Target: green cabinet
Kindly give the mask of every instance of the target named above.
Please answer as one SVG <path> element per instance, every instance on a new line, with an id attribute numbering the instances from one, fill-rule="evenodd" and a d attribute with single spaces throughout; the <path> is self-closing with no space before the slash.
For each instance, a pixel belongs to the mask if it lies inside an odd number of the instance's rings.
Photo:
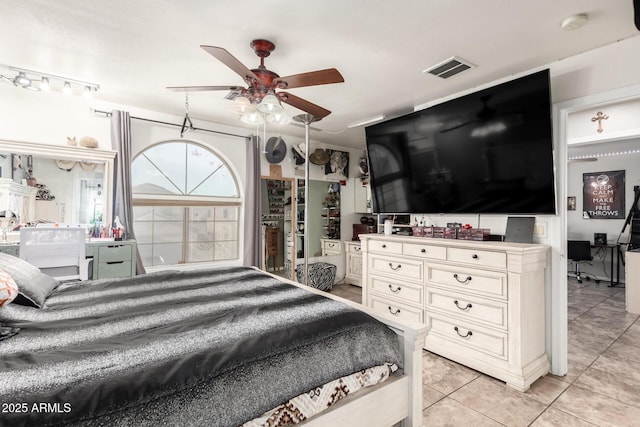
<path id="1" fill-rule="evenodd" d="M 98 279 L 128 277 L 134 276 L 136 271 L 136 240 L 130 240 L 116 241 L 110 240 L 91 240 L 86 242 L 85 249 L 85 258 L 92 258 L 92 275 L 93 279 Z M 19 244 L 0 243 L 0 252 L 19 257 Z"/>
<path id="2" fill-rule="evenodd" d="M 99 279 L 110 278 L 131 277 L 135 275 L 136 242 L 134 240 L 112 241 L 92 241 L 87 242 L 87 250 L 85 256 L 93 256 L 93 279 Z"/>

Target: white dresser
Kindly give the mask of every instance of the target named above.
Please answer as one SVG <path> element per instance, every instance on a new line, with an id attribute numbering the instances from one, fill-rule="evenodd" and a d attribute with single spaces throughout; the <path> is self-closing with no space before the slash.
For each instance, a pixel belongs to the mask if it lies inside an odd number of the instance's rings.
<path id="1" fill-rule="evenodd" d="M 346 260 L 345 264 L 346 268 L 345 277 L 345 281 L 350 284 L 358 286 L 362 286 L 362 254 L 360 241 L 345 241 L 345 254 Z"/>
<path id="2" fill-rule="evenodd" d="M 340 240 L 335 239 L 331 239 L 321 238 L 320 240 L 321 244 L 322 256 L 335 255 L 342 255 L 342 244 Z"/>
<path id="3" fill-rule="evenodd" d="M 404 237 L 367 234 L 360 236 L 363 267 L 363 303 L 382 313 L 386 313 L 402 319 L 421 322 L 431 326 L 423 348 L 504 381 L 513 388 L 524 391 L 538 378 L 548 372 L 549 364 L 545 349 L 545 315 L 544 278 L 548 249 L 545 245 Z"/>

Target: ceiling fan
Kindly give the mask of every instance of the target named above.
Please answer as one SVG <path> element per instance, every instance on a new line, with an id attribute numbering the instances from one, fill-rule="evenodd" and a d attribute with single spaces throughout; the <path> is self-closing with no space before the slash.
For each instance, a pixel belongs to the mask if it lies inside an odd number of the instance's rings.
<path id="1" fill-rule="evenodd" d="M 231 91 L 225 98 L 234 99 L 240 96 L 246 98 L 253 104 L 258 104 L 266 97 L 272 95 L 280 101 L 297 108 L 319 119 L 323 118 L 330 114 L 330 111 L 304 99 L 283 91 L 285 89 L 344 82 L 344 78 L 337 69 L 332 68 L 298 74 L 282 77 L 265 67 L 264 60 L 275 48 L 275 44 L 267 40 L 261 39 L 256 39 L 249 44 L 260 59 L 259 67 L 252 69 L 248 68 L 226 50 L 220 47 L 201 45 L 204 50 L 223 63 L 243 78 L 248 87 L 230 85 L 226 86 L 196 86 L 166 87 L 170 90 L 187 92 L 194 91 L 204 91 L 227 90 Z"/>

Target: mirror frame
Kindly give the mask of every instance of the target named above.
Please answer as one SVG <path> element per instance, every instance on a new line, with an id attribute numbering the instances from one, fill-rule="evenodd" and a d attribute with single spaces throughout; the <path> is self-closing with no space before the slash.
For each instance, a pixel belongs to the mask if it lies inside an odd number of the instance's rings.
<path id="1" fill-rule="evenodd" d="M 101 161 L 105 163 L 105 176 L 104 189 L 106 204 L 105 202 L 104 224 L 112 224 L 113 196 L 113 189 L 114 169 L 116 152 L 111 150 L 106 150 L 65 145 L 57 145 L 41 143 L 22 141 L 6 140 L 0 139 L 0 152 L 27 154 L 56 160 L 60 159 L 80 161 L 87 160 Z"/>

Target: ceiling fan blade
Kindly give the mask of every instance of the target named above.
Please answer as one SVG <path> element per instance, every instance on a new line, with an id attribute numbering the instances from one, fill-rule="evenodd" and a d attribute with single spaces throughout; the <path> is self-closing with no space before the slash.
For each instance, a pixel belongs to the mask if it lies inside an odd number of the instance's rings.
<path id="1" fill-rule="evenodd" d="M 344 78 L 337 69 L 333 68 L 298 74 L 284 77 L 276 78 L 275 83 L 278 88 L 286 89 L 310 86 L 336 83 L 340 83 L 344 82 Z"/>
<path id="2" fill-rule="evenodd" d="M 201 45 L 201 47 L 210 54 L 226 65 L 243 78 L 248 84 L 250 79 L 260 80 L 256 74 L 254 73 L 243 64 L 226 50 L 224 48 L 204 45 Z"/>
<path id="3" fill-rule="evenodd" d="M 168 90 L 180 92 L 188 92 L 205 91 L 226 90 L 230 90 L 234 91 L 238 90 L 242 90 L 243 88 L 239 86 L 179 86 L 177 87 L 167 87 Z"/>
<path id="4" fill-rule="evenodd" d="M 304 99 L 288 93 L 284 92 L 278 92 L 278 96 L 281 101 L 308 113 L 320 119 L 325 117 L 332 113 L 330 111 L 325 109 Z"/>

